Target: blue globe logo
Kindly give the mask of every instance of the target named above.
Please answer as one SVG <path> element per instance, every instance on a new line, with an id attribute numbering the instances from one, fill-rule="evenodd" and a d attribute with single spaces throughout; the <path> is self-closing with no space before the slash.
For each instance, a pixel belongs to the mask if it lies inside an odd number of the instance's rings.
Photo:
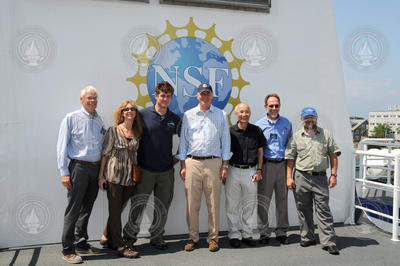
<path id="1" fill-rule="evenodd" d="M 168 81 L 175 89 L 175 96 L 172 100 L 169 109 L 175 113 L 182 117 L 185 111 L 197 106 L 198 102 L 196 96 L 198 86 L 202 83 L 208 83 L 212 86 L 214 93 L 212 104 L 220 109 L 224 109 L 230 97 L 232 85 L 232 75 L 228 63 L 226 59 L 215 46 L 201 39 L 193 37 L 182 37 L 168 42 L 157 51 L 150 64 L 148 69 L 147 78 L 148 92 L 154 104 L 155 102 L 154 94 L 156 83 L 163 81 Z"/>

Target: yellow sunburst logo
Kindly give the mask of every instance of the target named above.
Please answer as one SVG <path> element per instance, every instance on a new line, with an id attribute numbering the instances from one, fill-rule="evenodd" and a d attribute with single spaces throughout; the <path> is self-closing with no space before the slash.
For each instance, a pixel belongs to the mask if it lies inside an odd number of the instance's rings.
<path id="1" fill-rule="evenodd" d="M 153 35 L 146 33 L 147 41 L 147 47 L 141 50 L 141 53 L 132 53 L 132 56 L 137 60 L 138 68 L 134 76 L 126 79 L 137 87 L 138 95 L 136 102 L 139 106 L 145 107 L 148 103 L 152 102 L 152 94 L 149 85 L 154 87 L 159 79 L 167 79 L 176 89 L 175 96 L 176 106 L 176 110 L 171 110 L 181 115 L 185 111 L 193 107 L 186 99 L 183 104 L 183 99 L 195 98 L 195 86 L 202 82 L 202 78 L 206 78 L 205 81 L 215 86 L 214 96 L 218 96 L 222 99 L 217 106 L 222 109 L 228 110 L 228 119 L 231 125 L 231 115 L 235 107 L 240 101 L 240 94 L 243 87 L 250 84 L 241 77 L 240 68 L 245 60 L 237 58 L 232 51 L 232 45 L 233 39 L 226 41 L 217 36 L 215 29 L 216 23 L 207 29 L 199 28 L 194 22 L 193 17 L 190 17 L 189 21 L 185 26 L 179 27 L 173 26 L 167 19 L 165 31 L 159 35 Z M 205 72 L 206 67 L 192 65 L 183 69 L 179 69 L 179 63 L 169 68 L 157 64 L 156 60 L 163 56 L 163 61 L 171 61 L 171 58 L 177 61 L 186 60 L 181 57 L 193 57 L 185 52 L 180 52 L 184 55 L 176 55 L 176 47 L 183 49 L 190 47 L 192 41 L 192 46 L 197 48 L 202 47 L 203 51 L 199 51 L 196 55 L 203 62 L 207 62 L 208 73 Z M 206 60 L 216 62 L 217 67 L 211 66 Z M 183 78 L 178 85 L 178 74 Z M 230 81 L 223 84 L 223 78 Z M 168 50 L 162 50 L 169 45 Z M 220 88 L 219 93 L 216 87 Z M 174 40 L 179 42 L 173 43 Z"/>

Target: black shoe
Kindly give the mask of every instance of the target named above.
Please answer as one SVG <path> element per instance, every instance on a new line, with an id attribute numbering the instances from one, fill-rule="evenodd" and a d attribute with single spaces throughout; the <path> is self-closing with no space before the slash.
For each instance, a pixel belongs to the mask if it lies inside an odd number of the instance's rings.
<path id="1" fill-rule="evenodd" d="M 156 240 L 152 240 L 150 241 L 150 245 L 155 247 L 156 248 L 160 250 L 167 250 L 168 248 L 168 246 L 166 242 L 162 239 L 158 239 Z"/>
<path id="2" fill-rule="evenodd" d="M 269 237 L 265 236 L 261 236 L 259 240 L 259 243 L 265 245 L 269 243 Z"/>
<path id="3" fill-rule="evenodd" d="M 229 240 L 230 245 L 234 248 L 239 248 L 241 244 L 241 241 L 240 240 L 236 238 L 233 238 Z"/>
<path id="4" fill-rule="evenodd" d="M 251 237 L 247 238 L 243 238 L 242 241 L 244 243 L 248 245 L 248 246 L 252 246 L 252 247 L 256 246 L 256 241 Z"/>
<path id="5" fill-rule="evenodd" d="M 330 255 L 331 254 L 334 255 L 339 255 L 340 253 L 337 247 L 335 245 L 333 246 L 326 246 L 321 249 L 328 251 Z"/>
<path id="6" fill-rule="evenodd" d="M 287 236 L 283 235 L 281 236 L 277 236 L 276 239 L 277 240 L 282 244 L 284 245 L 288 245 L 289 244 L 289 240 Z"/>
<path id="7" fill-rule="evenodd" d="M 317 244 L 316 243 L 315 240 L 310 240 L 312 241 L 300 241 L 300 246 L 303 247 L 307 247 L 313 245 Z"/>

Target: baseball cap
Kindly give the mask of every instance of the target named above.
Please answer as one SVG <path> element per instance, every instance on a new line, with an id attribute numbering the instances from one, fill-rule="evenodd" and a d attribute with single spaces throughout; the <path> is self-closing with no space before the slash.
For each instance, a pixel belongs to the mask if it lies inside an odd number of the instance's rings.
<path id="1" fill-rule="evenodd" d="M 207 83 L 204 83 L 200 84 L 197 90 L 198 93 L 200 93 L 204 91 L 209 91 L 207 92 L 213 93 L 212 87 L 208 84 Z"/>
<path id="2" fill-rule="evenodd" d="M 301 113 L 301 117 L 304 118 L 308 116 L 311 116 L 318 117 L 317 113 L 315 108 L 311 107 L 306 107 L 302 109 Z"/>

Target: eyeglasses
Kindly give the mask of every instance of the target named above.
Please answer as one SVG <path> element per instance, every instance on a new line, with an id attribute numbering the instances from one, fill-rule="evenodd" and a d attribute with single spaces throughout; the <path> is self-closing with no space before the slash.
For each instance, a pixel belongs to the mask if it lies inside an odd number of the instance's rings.
<path id="1" fill-rule="evenodd" d="M 124 111 L 136 111 L 138 110 L 134 107 L 128 107 L 130 108 L 127 107 L 121 110 Z"/>
<path id="2" fill-rule="evenodd" d="M 279 108 L 280 106 L 280 104 L 275 104 L 277 105 L 268 105 L 269 108 Z"/>

